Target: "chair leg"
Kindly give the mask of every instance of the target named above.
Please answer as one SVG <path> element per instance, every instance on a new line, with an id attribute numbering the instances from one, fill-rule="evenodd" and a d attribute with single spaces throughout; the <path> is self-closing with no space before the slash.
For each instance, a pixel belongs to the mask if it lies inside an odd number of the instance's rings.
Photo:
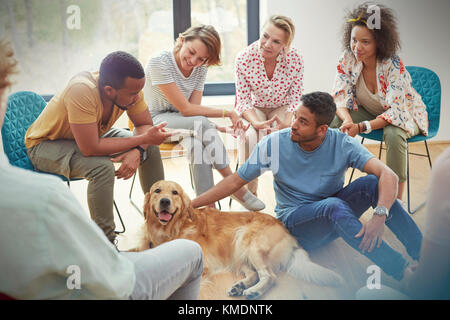
<path id="1" fill-rule="evenodd" d="M 222 210 L 220 201 L 217 201 L 218 207 L 219 207 L 219 211 L 221 211 Z"/>
<path id="2" fill-rule="evenodd" d="M 195 190 L 194 186 L 194 182 L 192 181 L 194 181 L 193 176 L 192 168 L 191 164 L 189 164 L 190 180 L 192 189 Z"/>
<path id="3" fill-rule="evenodd" d="M 409 146 L 407 143 L 407 189 L 408 207 L 408 211 L 410 214 L 414 214 L 411 212 L 410 205 L 410 186 L 409 169 Z"/>
<path id="4" fill-rule="evenodd" d="M 129 200 L 130 202 L 137 211 L 143 216 L 143 213 L 140 207 L 133 201 L 132 197 L 132 193 L 136 177 L 137 173 L 135 173 L 133 177 L 132 183 L 129 194 Z"/>
<path id="5" fill-rule="evenodd" d="M 407 175 L 408 181 L 408 210 L 411 215 L 415 213 L 419 210 L 424 206 L 426 202 L 424 201 L 413 210 L 411 212 L 409 207 L 410 203 L 409 196 L 410 198 L 409 187 L 409 155 L 408 157 L 408 177 Z M 430 167 L 431 170 L 432 168 L 432 163 L 430 154 L 427 142 L 426 140 L 424 141 L 427 153 L 427 155 L 426 155 L 428 159 Z"/>
<path id="6" fill-rule="evenodd" d="M 381 160 L 382 148 L 383 141 L 380 141 L 379 155 L 378 159 Z"/>
<path id="7" fill-rule="evenodd" d="M 239 167 L 239 159 L 237 159 L 236 168 L 235 166 L 235 171 L 236 173 Z M 229 207 L 231 210 L 232 199 L 230 196 L 229 203 Z"/>
<path id="8" fill-rule="evenodd" d="M 352 178 L 354 174 L 355 170 L 355 168 L 352 168 L 351 176 L 350 177 L 348 183 L 349 185 L 352 181 Z M 366 138 L 362 137 L 361 144 L 363 144 L 365 139 Z"/>
<path id="9" fill-rule="evenodd" d="M 125 232 L 126 230 L 124 223 L 121 216 L 120 212 L 116 203 L 114 199 L 113 201 L 114 207 L 117 213 L 121 223 L 122 227 L 122 231 L 115 231 L 116 234 L 121 234 Z"/>
<path id="10" fill-rule="evenodd" d="M 427 153 L 428 161 L 429 161 L 430 169 L 432 169 L 432 164 L 431 157 L 429 151 L 428 145 L 426 140 L 424 141 Z"/>
<path id="11" fill-rule="evenodd" d="M 349 185 L 352 181 L 352 179 L 355 169 L 355 168 L 352 168 L 351 176 L 350 177 L 348 183 Z"/>

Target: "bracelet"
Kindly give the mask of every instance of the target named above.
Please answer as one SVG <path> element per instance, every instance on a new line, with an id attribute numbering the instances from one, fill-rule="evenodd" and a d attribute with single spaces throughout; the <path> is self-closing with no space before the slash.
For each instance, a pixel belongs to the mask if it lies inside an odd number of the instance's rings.
<path id="1" fill-rule="evenodd" d="M 222 110 L 222 118 L 225 118 L 226 116 L 227 111 L 224 107 Z"/>
<path id="2" fill-rule="evenodd" d="M 364 133 L 367 129 L 367 128 L 364 122 L 361 122 L 361 133 Z"/>
<path id="3" fill-rule="evenodd" d="M 366 128 L 367 129 L 363 132 L 366 134 L 370 133 L 372 130 L 371 126 L 369 121 L 365 121 L 363 122 Z"/>
<path id="4" fill-rule="evenodd" d="M 147 156 L 146 150 L 145 150 L 140 146 L 139 145 L 133 148 L 136 149 L 140 152 L 140 161 L 141 163 L 146 160 Z"/>

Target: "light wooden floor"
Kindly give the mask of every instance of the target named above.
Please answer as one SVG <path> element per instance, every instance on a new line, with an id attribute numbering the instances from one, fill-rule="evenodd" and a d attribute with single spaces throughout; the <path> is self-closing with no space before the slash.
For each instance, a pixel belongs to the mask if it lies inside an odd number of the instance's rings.
<path id="1" fill-rule="evenodd" d="M 366 285 L 368 274 L 366 273 L 367 267 L 373 264 L 372 262 L 351 248 L 340 238 L 328 245 L 310 253 L 311 259 L 319 264 L 334 270 L 344 277 L 347 284 L 340 289 L 321 287 L 302 281 L 293 280 L 287 275 L 280 275 L 276 286 L 263 298 L 268 299 L 353 299 L 357 289 Z M 127 231 L 119 236 L 119 249 L 124 250 L 133 247 L 135 241 L 134 234 L 143 221 L 142 217 L 135 208 L 130 205 L 128 197 L 132 179 L 125 181 L 116 181 L 115 190 L 115 199 L 125 223 Z M 430 169 L 427 158 L 410 156 L 411 206 L 415 207 L 426 200 L 428 181 Z M 194 195 L 190 182 L 188 163 L 185 157 L 164 160 L 164 164 L 166 180 L 177 181 L 193 199 Z M 200 298 L 205 299 L 228 299 L 225 293 L 235 279 L 230 274 L 223 274 L 203 283 Z M 274 214 L 275 201 L 273 187 L 273 179 L 270 173 L 265 173 L 260 179 L 259 196 L 266 204 L 265 213 Z M 72 190 L 88 213 L 86 199 L 87 181 L 72 182 Z M 389 229 L 385 230 L 385 240 L 395 249 L 407 256 L 403 247 Z M 432 161 L 447 148 L 450 147 L 450 143 L 433 143 L 429 144 Z M 426 213 L 426 205 L 412 217 L 422 230 Z M 230 209 L 228 205 L 229 198 L 221 200 L 222 210 L 241 211 L 242 207 L 234 201 Z M 137 180 L 133 195 L 134 201 L 141 205 L 144 198 Z M 382 284 L 395 287 L 399 284 L 392 278 L 382 273 Z M 410 144 L 410 152 L 425 153 L 425 148 L 423 143 Z M 366 145 L 371 152 L 378 157 L 378 145 Z M 365 221 L 372 215 L 367 211 L 360 220 Z M 215 171 L 215 181 L 219 182 L 222 177 Z M 233 172 L 235 167 L 234 154 L 231 154 Z M 116 218 L 116 225 L 120 230 L 120 220 Z M 361 172 L 355 171 L 356 177 L 361 176 Z M 350 174 L 350 169 L 345 180 L 348 181 Z M 383 151 L 382 160 L 384 161 L 385 152 Z M 406 200 L 406 188 L 403 199 Z"/>

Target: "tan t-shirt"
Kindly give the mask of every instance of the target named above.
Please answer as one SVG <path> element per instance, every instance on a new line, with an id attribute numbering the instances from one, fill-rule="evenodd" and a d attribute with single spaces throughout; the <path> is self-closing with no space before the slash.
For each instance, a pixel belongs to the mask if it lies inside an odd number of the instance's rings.
<path id="1" fill-rule="evenodd" d="M 74 139 L 69 123 L 76 124 L 84 124 L 97 123 L 99 137 L 103 136 L 114 124 L 124 111 L 116 107 L 113 110 L 110 119 L 106 125 L 102 125 L 103 105 L 101 101 L 98 85 L 98 72 L 93 73 L 89 72 L 82 72 L 72 78 L 66 88 L 51 99 L 40 115 L 34 122 L 27 131 L 25 137 L 25 144 L 28 149 L 36 145 L 45 140 Z M 148 109 L 146 102 L 142 91 L 140 91 L 138 102 L 127 111 L 128 115 L 138 114 Z"/>
<path id="2" fill-rule="evenodd" d="M 362 72 L 357 81 L 356 90 L 356 98 L 360 105 L 364 107 L 367 111 L 373 115 L 377 116 L 381 114 L 385 111 L 380 101 L 379 94 L 377 91 L 374 95 L 367 87 L 364 78 Z"/>

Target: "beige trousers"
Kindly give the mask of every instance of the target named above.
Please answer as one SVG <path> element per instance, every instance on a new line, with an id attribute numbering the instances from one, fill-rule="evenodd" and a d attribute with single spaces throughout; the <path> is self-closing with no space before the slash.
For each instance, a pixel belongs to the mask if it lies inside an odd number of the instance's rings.
<path id="1" fill-rule="evenodd" d="M 241 165 L 248 159 L 255 147 L 258 142 L 267 134 L 262 130 L 257 131 L 251 124 L 249 128 L 246 132 L 245 143 L 239 143 L 239 162 Z M 280 120 L 284 121 L 287 114 L 292 114 L 287 111 L 288 106 L 284 106 L 277 108 L 262 108 L 254 107 L 257 116 L 260 121 L 264 121 L 268 120 L 277 115 Z M 257 193 L 258 179 L 253 179 L 255 180 L 250 181 L 247 186 L 250 191 L 255 194 Z M 249 123 L 244 120 L 245 126 Z M 273 126 L 277 125 L 275 123 Z"/>
<path id="2" fill-rule="evenodd" d="M 97 156 L 87 157 L 83 156 L 76 143 L 75 140 L 58 140 L 50 141 L 46 140 L 27 150 L 30 159 L 36 170 L 49 173 L 60 175 L 70 179 L 81 178 L 88 180 L 87 199 L 91 217 L 102 230 L 110 241 L 113 242 L 116 236 L 113 209 L 113 202 L 115 175 L 115 168 L 113 162 L 110 161 L 110 156 Z M 164 179 L 164 172 L 160 152 L 158 146 L 149 146 L 147 149 L 147 158 L 138 168 L 141 186 L 144 193 L 148 192 L 152 184 L 157 181 Z M 102 137 L 123 137 L 132 136 L 131 132 L 121 129 L 111 129 Z"/>

